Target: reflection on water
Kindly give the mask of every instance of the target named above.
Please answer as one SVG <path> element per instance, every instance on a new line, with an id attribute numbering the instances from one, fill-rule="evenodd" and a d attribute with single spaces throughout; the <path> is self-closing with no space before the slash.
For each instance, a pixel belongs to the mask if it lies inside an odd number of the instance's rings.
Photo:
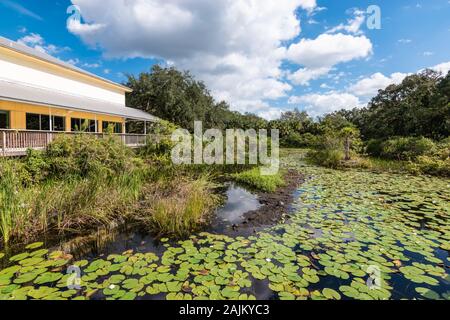
<path id="1" fill-rule="evenodd" d="M 238 224 L 244 221 L 243 214 L 247 212 L 252 211 L 259 209 L 262 205 L 258 200 L 257 195 L 251 193 L 245 189 L 233 183 L 229 183 L 226 195 L 227 199 L 225 205 L 217 210 L 217 218 L 224 222 L 231 224 Z"/>

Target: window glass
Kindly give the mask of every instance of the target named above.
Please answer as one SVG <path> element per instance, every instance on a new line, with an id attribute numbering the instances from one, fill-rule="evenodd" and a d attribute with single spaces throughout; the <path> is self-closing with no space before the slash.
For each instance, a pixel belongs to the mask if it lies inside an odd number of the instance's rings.
<path id="1" fill-rule="evenodd" d="M 114 122 L 106 122 L 104 121 L 102 126 L 103 130 L 103 132 L 108 133 L 106 132 L 118 133 L 122 133 L 122 123 Z"/>
<path id="2" fill-rule="evenodd" d="M 9 127 L 9 112 L 7 111 L 0 111 L 0 129 L 8 129 Z"/>
<path id="3" fill-rule="evenodd" d="M 93 120 L 89 120 L 89 126 L 88 131 L 94 133 L 96 132 L 96 130 L 97 124 L 96 126 L 97 121 Z"/>
<path id="4" fill-rule="evenodd" d="M 75 118 L 71 118 L 71 131 L 79 131 L 81 130 L 81 126 L 80 119 Z"/>
<path id="5" fill-rule="evenodd" d="M 50 116 L 48 115 L 40 115 L 40 130 L 46 131 L 50 131 Z"/>
<path id="6" fill-rule="evenodd" d="M 87 119 L 71 118 L 71 131 L 86 132 L 92 132 L 92 133 L 96 132 L 96 121 L 94 120 Z"/>
<path id="7" fill-rule="evenodd" d="M 29 130 L 40 130 L 40 115 L 38 114 L 31 114 L 27 113 L 26 116 L 26 129 Z"/>
<path id="8" fill-rule="evenodd" d="M 50 131 L 50 115 L 37 114 L 27 113 L 26 116 L 26 130 L 33 130 Z M 57 116 L 52 116 L 52 131 L 65 131 L 65 118 Z"/>
<path id="9" fill-rule="evenodd" d="M 65 119 L 64 117 L 54 116 L 53 119 L 53 130 L 56 131 L 65 131 Z"/>

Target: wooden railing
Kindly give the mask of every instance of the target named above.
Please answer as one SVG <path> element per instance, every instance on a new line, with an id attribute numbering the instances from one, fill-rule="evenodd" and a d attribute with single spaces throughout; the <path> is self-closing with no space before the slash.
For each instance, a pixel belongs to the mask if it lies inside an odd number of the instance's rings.
<path id="1" fill-rule="evenodd" d="M 108 137 L 108 134 L 98 133 L 61 132 L 40 131 L 20 130 L 0 129 L 0 156 L 18 156 L 26 154 L 27 149 L 42 150 L 46 148 L 57 136 L 64 135 L 69 135 L 84 134 L 100 138 Z M 146 145 L 148 139 L 152 139 L 149 135 L 137 134 L 112 134 L 112 136 L 116 137 L 122 141 L 126 145 L 133 148 L 141 147 Z"/>

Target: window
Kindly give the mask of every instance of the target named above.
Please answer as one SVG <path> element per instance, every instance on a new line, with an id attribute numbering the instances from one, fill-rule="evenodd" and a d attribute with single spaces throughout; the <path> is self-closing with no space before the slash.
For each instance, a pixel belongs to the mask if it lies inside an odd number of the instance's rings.
<path id="1" fill-rule="evenodd" d="M 104 121 L 102 126 L 103 130 L 103 132 L 108 133 L 108 132 L 117 133 L 122 133 L 122 123 L 114 122 L 108 122 Z"/>
<path id="2" fill-rule="evenodd" d="M 53 116 L 52 125 L 53 123 L 53 131 L 65 131 L 65 117 Z"/>
<path id="3" fill-rule="evenodd" d="M 7 111 L 1 111 L 0 109 L 0 129 L 8 129 L 9 127 L 9 112 Z"/>
<path id="4" fill-rule="evenodd" d="M 86 119 L 75 118 L 71 118 L 71 131 L 80 132 L 92 132 L 92 133 L 96 132 L 96 128 L 98 128 L 98 121 L 94 120 Z"/>
<path id="5" fill-rule="evenodd" d="M 52 124 L 52 130 L 50 127 L 50 115 L 35 114 L 27 113 L 26 116 L 26 130 L 53 131 L 65 131 L 65 118 L 57 116 L 51 116 Z"/>

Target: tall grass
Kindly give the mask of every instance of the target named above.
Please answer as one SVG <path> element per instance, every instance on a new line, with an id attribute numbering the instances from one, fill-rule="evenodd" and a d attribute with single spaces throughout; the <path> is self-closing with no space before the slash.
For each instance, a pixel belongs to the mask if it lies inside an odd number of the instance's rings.
<path id="1" fill-rule="evenodd" d="M 206 176 L 202 176 L 196 179 L 186 178 L 179 178 L 172 182 L 165 181 L 149 186 L 146 193 L 146 198 L 144 208 L 142 208 L 141 219 L 146 225 L 161 236 L 170 236 L 182 238 L 189 235 L 208 222 L 209 215 L 219 203 L 219 197 L 211 191 L 216 187 Z"/>
<path id="2" fill-rule="evenodd" d="M 260 168 L 257 167 L 250 170 L 238 173 L 232 174 L 231 176 L 235 181 L 243 183 L 262 191 L 269 192 L 275 192 L 277 188 L 282 186 L 286 183 L 283 178 L 283 174 L 280 172 L 274 175 L 261 175 Z"/>
<path id="3" fill-rule="evenodd" d="M 135 158 L 130 150 L 113 139 L 97 140 L 77 136 L 72 139 L 66 137 L 53 143 L 47 151 L 40 153 L 36 152 L 30 153 L 26 159 L 2 160 L 0 168 L 0 238 L 5 245 L 11 242 L 27 242 L 47 232 L 55 234 L 72 233 L 85 233 L 103 226 L 116 225 L 127 220 L 136 208 L 148 171 L 139 158 Z"/>
<path id="4" fill-rule="evenodd" d="M 1 167 L 0 172 L 0 235 L 5 245 L 9 242 L 14 231 L 19 224 L 18 222 L 24 215 L 26 211 L 23 202 L 23 197 L 22 188 L 18 178 L 14 163 L 11 161 L 2 160 L 0 163 Z"/>

